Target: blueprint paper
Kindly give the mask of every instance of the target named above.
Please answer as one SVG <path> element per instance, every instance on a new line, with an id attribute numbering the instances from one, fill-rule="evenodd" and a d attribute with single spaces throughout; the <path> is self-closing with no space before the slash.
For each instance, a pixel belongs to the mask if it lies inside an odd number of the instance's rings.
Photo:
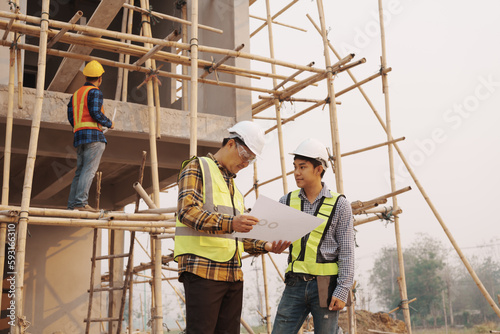
<path id="1" fill-rule="evenodd" d="M 323 219 L 305 213 L 273 200 L 267 197 L 260 195 L 254 205 L 254 206 L 249 214 L 259 219 L 259 223 L 253 227 L 251 231 L 247 233 L 238 232 L 233 234 L 235 238 L 249 238 L 263 240 L 272 242 L 281 240 L 292 242 L 299 239 L 320 225 L 323 221 Z"/>

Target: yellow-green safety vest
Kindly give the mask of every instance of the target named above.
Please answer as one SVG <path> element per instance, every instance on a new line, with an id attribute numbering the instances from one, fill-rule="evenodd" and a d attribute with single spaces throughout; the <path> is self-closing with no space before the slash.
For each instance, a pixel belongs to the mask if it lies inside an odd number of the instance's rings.
<path id="1" fill-rule="evenodd" d="M 332 198 L 328 198 L 324 197 L 318 207 L 314 215 L 323 218 L 323 222 L 308 234 L 292 243 L 288 260 L 289 264 L 285 272 L 303 273 L 320 276 L 338 275 L 338 265 L 336 260 L 330 261 L 325 259 L 321 256 L 320 247 L 324 240 L 326 234 L 332 222 L 335 211 L 337 200 L 342 195 L 332 192 Z M 294 208 L 302 211 L 302 201 L 299 195 L 300 189 L 287 194 L 287 205 Z"/>
<path id="2" fill-rule="evenodd" d="M 233 258 L 237 250 L 240 260 L 243 249 L 243 243 L 234 238 L 231 234 L 210 234 L 195 230 L 185 225 L 176 218 L 176 224 L 174 258 L 177 262 L 177 257 L 181 255 L 191 254 L 217 262 L 226 262 Z M 236 187 L 232 179 L 233 184 L 234 194 L 232 198 L 227 184 L 218 166 L 212 159 L 205 157 L 198 157 L 202 173 L 203 183 L 203 209 L 207 211 L 235 216 L 244 213 L 244 200 L 243 196 Z"/>

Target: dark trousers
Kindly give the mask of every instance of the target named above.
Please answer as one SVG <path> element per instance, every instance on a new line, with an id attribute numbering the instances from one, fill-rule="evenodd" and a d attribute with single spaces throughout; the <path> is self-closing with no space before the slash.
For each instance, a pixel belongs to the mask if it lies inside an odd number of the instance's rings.
<path id="1" fill-rule="evenodd" d="M 208 280 L 187 272 L 183 272 L 182 277 L 186 300 L 186 334 L 240 334 L 240 320 L 242 307 L 243 285 L 243 281 L 233 282 L 227 282 Z"/>

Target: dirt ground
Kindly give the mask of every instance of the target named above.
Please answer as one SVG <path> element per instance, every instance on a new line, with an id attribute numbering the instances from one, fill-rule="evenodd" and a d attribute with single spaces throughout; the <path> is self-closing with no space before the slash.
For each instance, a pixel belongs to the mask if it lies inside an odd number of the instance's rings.
<path id="1" fill-rule="evenodd" d="M 356 310 L 356 328 L 357 334 L 373 334 L 373 332 L 368 332 L 369 329 L 383 332 L 392 333 L 402 334 L 407 333 L 406 327 L 404 322 L 399 320 L 394 320 L 389 314 L 385 313 L 372 313 L 368 311 L 362 310 Z M 347 332 L 348 326 L 348 319 L 347 312 L 341 312 L 339 318 L 339 324 L 345 332 Z"/>

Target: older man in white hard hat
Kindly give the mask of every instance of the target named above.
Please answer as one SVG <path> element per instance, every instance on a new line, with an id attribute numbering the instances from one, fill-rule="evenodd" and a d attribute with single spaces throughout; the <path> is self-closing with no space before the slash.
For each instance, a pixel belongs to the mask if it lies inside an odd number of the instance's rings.
<path id="1" fill-rule="evenodd" d="M 73 209 L 89 211 L 95 211 L 88 203 L 88 193 L 107 143 L 101 127 L 114 128 L 113 122 L 104 115 L 103 104 L 103 94 L 99 88 L 102 83 L 102 77 L 104 70 L 101 64 L 94 60 L 86 65 L 83 72 L 86 78 L 86 83 L 73 94 L 68 104 L 67 111 L 68 120 L 73 128 L 74 136 L 73 144 L 77 151 L 77 164 L 74 178 L 72 182 L 67 207 L 69 209 Z"/>
<path id="2" fill-rule="evenodd" d="M 344 196 L 333 192 L 321 181 L 328 166 L 328 155 L 326 147 L 319 141 L 311 138 L 302 142 L 292 154 L 294 158 L 294 176 L 299 190 L 292 191 L 280 199 L 282 203 L 323 219 L 323 223 L 304 237 L 292 243 L 286 271 L 285 288 L 278 308 L 272 334 L 293 334 L 298 332 L 309 313 L 313 316 L 314 334 L 336 334 L 338 326 L 338 312 L 344 308 L 354 276 L 354 246 L 353 227 L 351 206 Z"/>
<path id="3" fill-rule="evenodd" d="M 238 172 L 251 164 L 262 151 L 265 143 L 263 130 L 255 123 L 248 121 L 241 121 L 229 129 L 229 134 L 223 141 L 222 146 L 214 155 L 210 154 L 206 157 L 196 157 L 184 162 L 179 176 L 178 211 L 176 229 L 174 259 L 178 262 L 180 281 L 184 284 L 186 300 L 186 334 L 240 333 L 240 319 L 242 306 L 243 284 L 243 274 L 241 268 L 241 257 L 243 250 L 252 254 L 269 252 L 280 253 L 289 246 L 291 242 L 268 242 L 251 239 L 240 240 L 231 236 L 232 232 L 249 232 L 258 221 L 255 217 L 244 213 L 244 198 L 235 185 L 233 180 Z"/>

